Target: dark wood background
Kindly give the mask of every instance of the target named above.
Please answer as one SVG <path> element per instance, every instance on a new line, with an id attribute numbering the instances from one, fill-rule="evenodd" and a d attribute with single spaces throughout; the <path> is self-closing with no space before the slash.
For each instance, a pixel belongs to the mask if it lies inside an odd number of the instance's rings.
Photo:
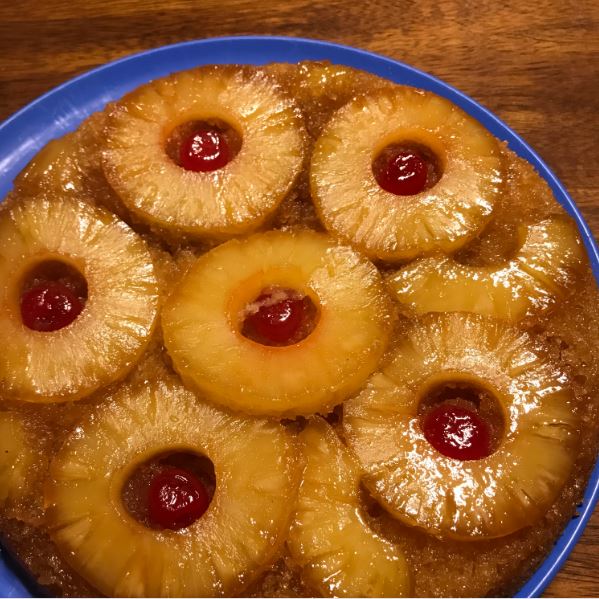
<path id="1" fill-rule="evenodd" d="M 111 60 L 149 48 L 191 39 L 225 35 L 266 34 L 311 37 L 361 47 L 405 62 L 437 76 L 475 98 L 502 118 L 535 148 L 564 183 L 582 211 L 596 238 L 599 234 L 599 0 L 398 0 L 314 0 L 260 1 L 250 0 L 167 1 L 143 0 L 0 0 L 0 121 L 42 93 L 80 73 Z M 546 591 L 547 596 L 599 596 L 599 512 L 596 512 L 584 535 L 561 572 Z"/>

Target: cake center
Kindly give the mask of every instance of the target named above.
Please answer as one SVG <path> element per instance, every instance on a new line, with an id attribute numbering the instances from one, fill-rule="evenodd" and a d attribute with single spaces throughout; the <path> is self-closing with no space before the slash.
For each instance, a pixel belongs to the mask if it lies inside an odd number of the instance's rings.
<path id="1" fill-rule="evenodd" d="M 439 161 L 433 152 L 424 145 L 413 142 L 403 142 L 388 145 L 380 152 L 373 162 L 372 171 L 379 185 L 385 190 L 396 195 L 403 196 L 414 195 L 432 187 L 441 179 L 441 171 Z"/>
<path id="2" fill-rule="evenodd" d="M 420 426 L 427 441 L 444 456 L 462 461 L 482 459 L 492 454 L 498 447 L 503 434 L 504 424 L 500 406 L 494 396 L 487 390 L 470 384 L 458 383 L 447 383 L 429 390 L 422 400 L 419 408 Z"/>
<path id="3" fill-rule="evenodd" d="M 233 127 L 218 118 L 204 121 L 189 121 L 175 128 L 171 133 L 166 144 L 167 155 L 179 166 L 189 171 L 198 172 L 209 172 L 218 170 L 226 166 L 237 154 L 241 147 L 241 137 Z"/>
<path id="4" fill-rule="evenodd" d="M 122 491 L 122 501 L 128 512 L 137 520 L 149 528 L 178 530 L 189 526 L 199 519 L 208 509 L 215 491 L 216 482 L 213 464 L 208 458 L 188 453 L 176 453 L 168 455 L 159 456 L 139 466 L 128 479 Z"/>
<path id="5" fill-rule="evenodd" d="M 306 338 L 313 330 L 317 321 L 318 311 L 311 299 L 295 290 L 279 287 L 269 287 L 262 290 L 258 296 L 245 307 L 242 320 L 242 335 L 262 345 L 275 346 L 285 346 L 294 344 Z"/>
<path id="6" fill-rule="evenodd" d="M 86 280 L 80 272 L 72 266 L 58 260 L 49 260 L 40 263 L 28 272 L 24 278 L 21 288 L 20 297 L 20 309 L 22 322 L 29 329 L 42 332 L 52 332 L 63 328 L 71 324 L 83 310 L 86 302 L 88 293 Z"/>

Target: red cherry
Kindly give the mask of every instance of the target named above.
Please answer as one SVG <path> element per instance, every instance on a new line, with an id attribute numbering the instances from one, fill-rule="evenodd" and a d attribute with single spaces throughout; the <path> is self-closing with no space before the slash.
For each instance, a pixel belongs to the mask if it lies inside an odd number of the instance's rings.
<path id="1" fill-rule="evenodd" d="M 209 506 L 210 498 L 202 482 L 190 472 L 176 467 L 168 467 L 158 472 L 153 478 L 150 484 L 148 494 L 148 505 L 150 521 L 158 527 L 175 530 L 186 527 L 202 516 Z"/>
<path id="2" fill-rule="evenodd" d="M 401 150 L 392 155 L 385 167 L 377 174 L 377 181 L 382 188 L 391 193 L 403 196 L 410 195 L 414 195 L 421 192 L 425 187 L 427 182 L 428 168 L 427 160 L 415 150 Z"/>
<path id="3" fill-rule="evenodd" d="M 179 155 L 180 161 L 180 165 L 187 170 L 198 172 L 207 172 L 216 170 L 225 166 L 230 160 L 230 150 L 225 136 L 215 128 L 211 128 L 206 126 L 197 129 L 182 142 Z"/>
<path id="4" fill-rule="evenodd" d="M 20 304 L 22 321 L 29 328 L 36 331 L 48 332 L 58 330 L 72 323 L 82 311 L 84 304 L 69 287 L 59 282 L 47 281 L 37 285 L 22 294 Z"/>
<path id="5" fill-rule="evenodd" d="M 429 443 L 438 451 L 447 457 L 460 460 L 476 460 L 484 458 L 491 454 L 491 436 L 488 424 L 473 411 L 450 404 L 443 404 L 431 410 L 424 418 L 423 429 L 424 434 Z"/>
<path id="6" fill-rule="evenodd" d="M 289 343 L 298 332 L 306 318 L 309 299 L 305 297 L 300 299 L 294 298 L 288 298 L 273 302 L 271 294 L 263 294 L 257 298 L 256 303 L 262 304 L 256 312 L 247 316 L 244 325 L 255 337 L 263 339 L 273 344 L 282 344 Z"/>

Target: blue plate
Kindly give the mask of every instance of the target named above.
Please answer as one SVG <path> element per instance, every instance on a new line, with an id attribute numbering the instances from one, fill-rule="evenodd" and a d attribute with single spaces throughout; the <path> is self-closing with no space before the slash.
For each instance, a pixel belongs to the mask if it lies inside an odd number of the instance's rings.
<path id="1" fill-rule="evenodd" d="M 557 199 L 573 217 L 578 225 L 590 258 L 595 277 L 599 282 L 599 251 L 590 231 L 574 203 L 560 182 L 530 146 L 492 113 L 459 91 L 434 77 L 402 63 L 368 52 L 330 43 L 299 38 L 248 36 L 209 39 L 189 42 L 158 48 L 113 62 L 84 74 L 58 87 L 34 101 L 0 125 L 0 199 L 8 192 L 16 175 L 38 151 L 51 140 L 73 130 L 90 114 L 143 83 L 170 73 L 203 64 L 228 63 L 263 64 L 271 62 L 295 62 L 303 60 L 325 60 L 362 69 L 397 82 L 429 90 L 448 98 L 479 121 L 498 138 L 507 141 L 511 149 L 531 163 L 551 187 Z M 599 463 L 592 473 L 577 517 L 571 520 L 548 557 L 518 593 L 517 597 L 538 597 L 564 563 L 580 536 L 599 498 Z M 33 588 L 15 563 L 0 553 L 0 597 L 30 597 Z"/>

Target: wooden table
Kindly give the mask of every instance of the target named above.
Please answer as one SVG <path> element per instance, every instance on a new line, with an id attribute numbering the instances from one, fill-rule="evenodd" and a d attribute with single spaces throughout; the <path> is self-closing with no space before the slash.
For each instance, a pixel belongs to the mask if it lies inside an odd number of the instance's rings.
<path id="1" fill-rule="evenodd" d="M 0 4 L 0 121 L 45 91 L 93 67 L 134 52 L 180 41 L 223 35 L 270 34 L 319 38 L 363 48 L 401 60 L 441 78 L 484 104 L 517 131 L 538 151 L 566 186 L 581 209 L 596 238 L 599 234 L 599 4 L 596 0 L 480 0 L 402 0 L 297 0 L 257 2 L 253 0 L 160 1 L 150 0 L 3 0 Z M 570 559 L 546 592 L 546 596 L 599 596 L 599 512 L 596 512 Z"/>

